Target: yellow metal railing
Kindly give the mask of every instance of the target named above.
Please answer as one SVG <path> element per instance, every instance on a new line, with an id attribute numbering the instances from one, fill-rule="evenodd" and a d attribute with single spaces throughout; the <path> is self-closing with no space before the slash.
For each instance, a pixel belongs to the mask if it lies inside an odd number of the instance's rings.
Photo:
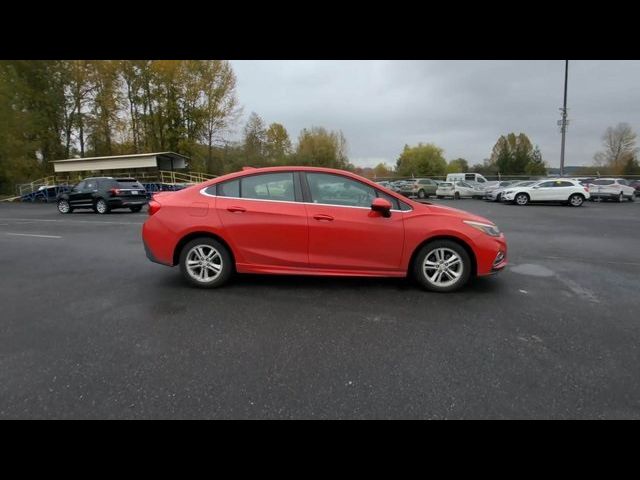
<path id="1" fill-rule="evenodd" d="M 128 172 L 105 172 L 103 175 L 116 178 L 119 177 L 133 177 L 142 183 L 159 182 L 169 184 L 194 184 L 201 183 L 216 177 L 216 175 L 200 172 L 185 172 L 165 171 L 161 170 L 156 172 L 140 172 L 136 173 Z M 87 175 L 79 174 L 53 175 L 41 178 L 28 183 L 20 184 L 16 186 L 16 195 L 21 196 L 36 192 L 42 187 L 52 187 L 58 185 L 72 185 L 82 180 Z"/>

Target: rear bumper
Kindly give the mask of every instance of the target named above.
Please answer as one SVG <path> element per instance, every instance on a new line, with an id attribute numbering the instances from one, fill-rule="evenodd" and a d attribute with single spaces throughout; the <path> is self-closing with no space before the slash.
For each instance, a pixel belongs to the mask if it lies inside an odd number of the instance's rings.
<path id="1" fill-rule="evenodd" d="M 152 216 L 143 224 L 142 231 L 142 240 L 146 256 L 152 262 L 167 266 L 174 266 L 173 259 L 173 250 L 174 242 L 171 240 L 172 236 L 168 230 L 156 219 Z"/>
<path id="2" fill-rule="evenodd" d="M 126 208 L 139 206 L 143 206 L 148 204 L 148 200 L 145 195 L 141 195 L 140 198 L 125 199 L 117 198 L 107 199 L 107 203 L 110 208 Z"/>

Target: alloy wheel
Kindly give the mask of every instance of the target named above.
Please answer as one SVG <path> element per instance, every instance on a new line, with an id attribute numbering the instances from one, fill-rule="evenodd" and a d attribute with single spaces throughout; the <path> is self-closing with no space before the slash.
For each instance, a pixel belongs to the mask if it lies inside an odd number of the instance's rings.
<path id="1" fill-rule="evenodd" d="M 581 206 L 583 202 L 583 197 L 580 195 L 573 195 L 570 199 L 570 204 L 575 207 Z"/>
<path id="2" fill-rule="evenodd" d="M 100 199 L 96 204 L 96 211 L 101 214 L 103 214 L 107 212 L 107 206 L 106 202 L 102 199 Z"/>
<path id="3" fill-rule="evenodd" d="M 433 285 L 437 287 L 445 288 L 450 286 L 457 282 L 464 272 L 464 265 L 459 255 L 453 250 L 448 248 L 440 247 L 429 252 L 424 258 L 423 269 L 426 279 Z"/>
<path id="4" fill-rule="evenodd" d="M 58 209 L 60 213 L 69 213 L 70 209 L 70 205 L 69 205 L 68 201 L 64 200 L 60 200 L 58 203 Z"/>
<path id="5" fill-rule="evenodd" d="M 186 269 L 189 276 L 199 283 L 209 283 L 215 280 L 221 274 L 223 267 L 223 262 L 222 257 L 216 248 L 210 245 L 204 244 L 196 245 L 189 250 L 186 257 Z"/>

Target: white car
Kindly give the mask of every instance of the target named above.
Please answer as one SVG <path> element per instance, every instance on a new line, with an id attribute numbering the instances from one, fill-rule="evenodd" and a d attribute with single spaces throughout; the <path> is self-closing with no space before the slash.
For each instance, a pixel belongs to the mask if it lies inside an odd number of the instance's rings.
<path id="1" fill-rule="evenodd" d="M 455 181 L 453 182 L 443 182 L 439 184 L 436 190 L 436 194 L 437 198 L 452 197 L 455 199 L 459 199 L 464 197 L 477 198 L 482 198 L 484 195 L 484 190 L 480 187 L 478 185 L 462 181 Z"/>
<path id="2" fill-rule="evenodd" d="M 621 202 L 625 199 L 631 201 L 635 201 L 635 189 L 629 185 L 627 180 L 618 178 L 600 178 L 590 181 L 588 184 L 589 191 L 591 195 L 591 199 L 607 199 L 614 200 Z"/>
<path id="3" fill-rule="evenodd" d="M 508 187 L 502 194 L 502 200 L 520 205 L 526 205 L 532 202 L 558 202 L 567 203 L 572 206 L 577 207 L 582 205 L 585 200 L 590 198 L 589 189 L 581 184 L 577 181 L 568 179 L 560 179 L 556 180 L 548 180 L 540 181 L 528 186 L 520 186 Z"/>

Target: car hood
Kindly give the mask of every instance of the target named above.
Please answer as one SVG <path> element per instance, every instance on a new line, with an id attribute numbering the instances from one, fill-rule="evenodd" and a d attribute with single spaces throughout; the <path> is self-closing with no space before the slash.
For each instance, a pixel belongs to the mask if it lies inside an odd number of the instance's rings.
<path id="1" fill-rule="evenodd" d="M 459 218 L 462 220 L 469 220 L 494 225 L 496 223 L 484 217 L 477 215 L 471 213 L 463 210 L 441 205 L 429 204 L 430 205 L 423 205 L 428 208 L 432 213 L 450 216 Z"/>

